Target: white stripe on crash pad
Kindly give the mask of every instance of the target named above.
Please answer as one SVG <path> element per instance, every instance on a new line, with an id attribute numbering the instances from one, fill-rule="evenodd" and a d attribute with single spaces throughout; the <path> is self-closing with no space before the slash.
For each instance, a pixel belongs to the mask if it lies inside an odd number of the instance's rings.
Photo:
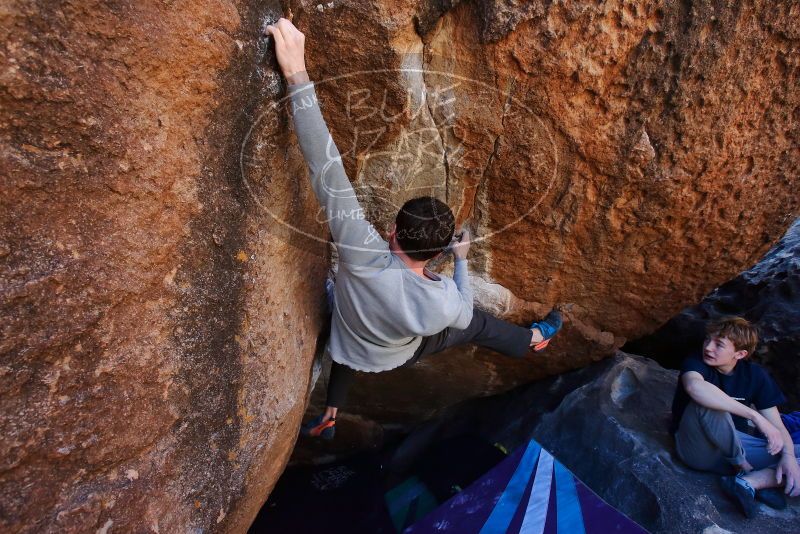
<path id="1" fill-rule="evenodd" d="M 543 534 L 548 512 L 553 474 L 553 456 L 543 448 L 541 451 L 531 493 L 521 528 L 520 529 L 520 534 Z"/>

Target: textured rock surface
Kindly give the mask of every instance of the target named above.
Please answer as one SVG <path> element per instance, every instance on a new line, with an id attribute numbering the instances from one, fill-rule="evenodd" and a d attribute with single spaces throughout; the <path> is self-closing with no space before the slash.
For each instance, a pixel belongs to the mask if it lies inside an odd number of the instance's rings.
<path id="1" fill-rule="evenodd" d="M 365 415 L 396 421 L 417 419 L 438 406 L 604 358 L 627 338 L 638 337 L 749 265 L 781 234 L 797 212 L 798 35 L 796 2 L 718 7 L 710 3 L 569 3 L 357 1 L 307 2 L 192 0 L 173 2 L 100 3 L 87 0 L 65 3 L 10 2 L 2 9 L 3 60 L 0 84 L 3 195 L 0 201 L 0 283 L 2 287 L 0 386 L 0 527 L 13 531 L 118 531 L 240 530 L 252 517 L 288 458 L 304 406 L 317 333 L 321 330 L 322 279 L 327 261 L 326 235 L 284 112 L 270 109 L 282 90 L 260 27 L 289 5 L 308 39 L 309 65 L 338 145 L 370 216 L 383 231 L 404 199 L 426 192 L 443 197 L 478 233 L 472 268 L 488 287 L 486 307 L 505 310 L 509 319 L 527 322 L 556 303 L 567 304 L 570 322 L 544 358 L 534 362 L 507 362 L 494 355 L 465 351 L 428 362 L 401 375 L 387 374 L 354 394 Z"/>
<path id="2" fill-rule="evenodd" d="M 657 326 L 666 311 L 680 309 L 680 302 L 699 297 L 721 279 L 755 262 L 793 219 L 799 199 L 791 191 L 797 179 L 791 158 L 796 158 L 798 90 L 787 83 L 775 88 L 774 79 L 796 80 L 796 29 L 766 4 L 718 12 L 708 3 L 685 9 L 680 3 L 552 4 L 540 13 L 522 13 L 514 31 L 505 36 L 490 28 L 514 26 L 510 15 L 504 23 L 484 22 L 484 39 L 498 40 L 494 45 L 483 45 L 474 70 L 490 65 L 495 82 L 521 104 L 503 119 L 502 101 L 485 114 L 502 119 L 497 137 L 487 139 L 487 165 L 480 179 L 474 208 L 482 235 L 489 235 L 485 274 L 521 299 L 547 304 L 574 303 L 573 316 L 582 320 L 590 331 L 632 338 Z M 429 47 L 442 57 L 458 57 L 477 47 L 475 14 L 463 3 L 428 34 Z M 554 352 L 566 349 L 572 362 L 588 361 L 599 348 L 583 331 L 560 339 L 573 342 L 569 348 L 554 344 Z M 458 164 L 449 166 L 456 181 L 465 182 L 468 171 Z M 529 120 L 520 109 L 530 110 L 539 120 Z M 788 102 L 782 111 L 766 102 Z M 760 226 L 774 227 L 766 240 Z M 523 222 L 511 224 L 521 214 L 529 213 Z M 774 132 L 761 136 L 753 128 Z M 785 192 L 768 199 L 770 191 Z"/>
<path id="3" fill-rule="evenodd" d="M 240 146 L 255 117 L 281 90 L 257 32 L 262 18 L 280 12 L 276 1 L 257 8 L 225 1 L 102 3 L 86 2 L 64 4 L 16 2 L 3 7 L 3 66 L 0 80 L 3 186 L 0 229 L 2 312 L 0 335 L 0 530 L 7 532 L 185 532 L 194 529 L 240 530 L 248 525 L 287 460 L 303 410 L 317 332 L 326 249 L 324 243 L 298 248 L 271 229 L 273 221 L 247 197 L 239 167 Z M 315 234 L 325 235 L 313 215 L 310 190 L 295 188 L 302 163 L 285 127 L 264 120 L 253 138 L 281 145 L 260 165 L 252 165 L 252 186 L 267 189 L 269 202 L 294 210 L 295 220 Z"/>
<path id="4" fill-rule="evenodd" d="M 653 533 L 706 533 L 710 532 L 763 533 L 794 532 L 800 517 L 800 498 L 790 499 L 788 509 L 778 512 L 761 505 L 756 519 L 746 520 L 719 488 L 717 476 L 693 471 L 685 467 L 676 456 L 672 439 L 667 432 L 672 398 L 678 372 L 665 369 L 651 360 L 618 352 L 615 357 L 580 370 L 516 389 L 503 395 L 469 401 L 445 410 L 415 430 L 396 451 L 390 467 L 398 468 L 410 463 L 433 443 L 461 435 L 477 436 L 489 443 L 500 443 L 510 450 L 526 443 L 532 436 L 599 495 Z"/>
<path id="5" fill-rule="evenodd" d="M 789 400 L 787 408 L 800 409 L 800 222 L 798 219 L 774 248 L 770 250 L 757 265 L 709 293 L 700 304 L 685 309 L 652 334 L 629 344 L 630 350 L 650 356 L 666 366 L 678 369 L 684 356 L 702 345 L 705 334 L 705 325 L 709 319 L 732 314 L 744 316 L 759 327 L 760 345 L 752 357 L 770 370 Z"/>

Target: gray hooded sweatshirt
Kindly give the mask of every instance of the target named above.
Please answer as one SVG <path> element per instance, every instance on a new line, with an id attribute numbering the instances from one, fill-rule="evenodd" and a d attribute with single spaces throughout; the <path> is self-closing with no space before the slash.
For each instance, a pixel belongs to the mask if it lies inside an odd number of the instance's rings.
<path id="1" fill-rule="evenodd" d="M 326 215 L 339 256 L 339 266 L 335 286 L 335 300 L 328 350 L 333 360 L 356 370 L 371 372 L 386 371 L 400 366 L 413 356 L 423 337 L 433 335 L 447 328 L 466 329 L 473 316 L 473 296 L 469 280 L 466 259 L 455 259 L 454 279 L 425 270 L 434 280 L 419 276 L 391 251 L 388 244 L 367 220 L 343 167 L 341 157 L 321 114 L 313 81 L 289 86 L 291 112 L 298 141 L 309 168 L 312 188 Z"/>

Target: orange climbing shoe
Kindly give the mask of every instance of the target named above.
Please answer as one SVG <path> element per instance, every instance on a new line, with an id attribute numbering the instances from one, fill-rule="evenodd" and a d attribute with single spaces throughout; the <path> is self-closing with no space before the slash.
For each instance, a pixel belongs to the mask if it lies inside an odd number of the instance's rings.
<path id="1" fill-rule="evenodd" d="M 335 426 L 336 422 L 334 417 L 322 423 L 324 413 L 301 426 L 301 435 L 312 437 L 320 437 L 326 440 L 333 440 L 335 433 Z"/>
<path id="2" fill-rule="evenodd" d="M 541 351 L 549 345 L 550 339 L 546 339 L 533 346 L 533 350 L 537 352 Z"/>

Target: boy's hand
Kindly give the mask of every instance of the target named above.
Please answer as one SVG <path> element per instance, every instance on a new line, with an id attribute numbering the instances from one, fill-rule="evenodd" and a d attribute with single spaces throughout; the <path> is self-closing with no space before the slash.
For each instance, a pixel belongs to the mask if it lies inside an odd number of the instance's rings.
<path id="1" fill-rule="evenodd" d="M 792 450 L 792 454 L 784 454 L 776 469 L 776 480 L 779 484 L 785 474 L 786 478 L 785 489 L 785 494 L 791 497 L 795 497 L 800 495 L 800 468 Z"/>
<path id="2" fill-rule="evenodd" d="M 767 440 L 767 450 L 770 455 L 778 454 L 783 448 L 783 439 L 779 430 L 768 420 L 759 413 L 758 416 L 753 419 L 753 422 L 756 426 L 758 430 L 762 432 Z"/>
<path id="3" fill-rule="evenodd" d="M 461 259 L 466 259 L 471 242 L 470 239 L 470 233 L 468 229 L 462 229 L 460 240 L 456 241 L 452 244 L 452 250 L 455 257 Z M 457 239 L 458 235 L 454 236 L 454 239 Z"/>
<path id="4" fill-rule="evenodd" d="M 280 18 L 275 24 L 266 26 L 265 33 L 272 36 L 275 42 L 277 60 L 284 76 L 290 84 L 308 81 L 304 59 L 304 44 L 305 36 L 295 27 L 291 21 L 285 18 Z"/>

